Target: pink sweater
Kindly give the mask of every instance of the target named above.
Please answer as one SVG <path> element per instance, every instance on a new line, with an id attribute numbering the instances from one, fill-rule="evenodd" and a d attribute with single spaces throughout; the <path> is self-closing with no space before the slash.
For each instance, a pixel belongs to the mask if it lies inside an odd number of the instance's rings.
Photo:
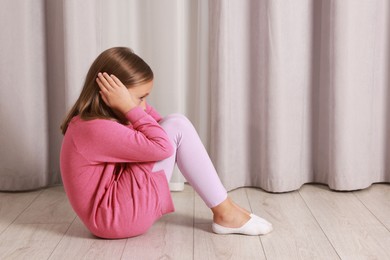
<path id="1" fill-rule="evenodd" d="M 146 111 L 139 107 L 134 108 L 126 114 L 126 118 L 130 121 L 131 125 L 126 126 L 113 121 L 100 119 L 85 121 L 78 116 L 74 117 L 69 125 L 63 140 L 60 159 L 62 179 L 66 193 L 72 206 L 76 213 L 86 226 L 94 235 L 104 238 L 123 238 L 135 236 L 146 232 L 153 222 L 164 214 L 175 211 L 164 171 L 151 173 L 155 162 L 166 158 L 173 154 L 173 148 L 167 135 L 158 123 L 161 118 L 153 108 L 148 105 Z M 117 163 L 126 163 L 126 168 L 117 174 L 113 173 Z"/>

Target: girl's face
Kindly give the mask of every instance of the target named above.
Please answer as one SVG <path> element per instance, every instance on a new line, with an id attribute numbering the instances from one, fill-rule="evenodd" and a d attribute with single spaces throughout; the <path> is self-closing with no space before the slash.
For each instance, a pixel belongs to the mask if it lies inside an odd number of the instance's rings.
<path id="1" fill-rule="evenodd" d="M 151 81 L 134 86 L 128 88 L 128 91 L 134 96 L 139 99 L 141 104 L 144 103 L 145 103 L 145 98 L 149 95 L 152 90 L 153 86 L 153 80 L 151 80 Z"/>

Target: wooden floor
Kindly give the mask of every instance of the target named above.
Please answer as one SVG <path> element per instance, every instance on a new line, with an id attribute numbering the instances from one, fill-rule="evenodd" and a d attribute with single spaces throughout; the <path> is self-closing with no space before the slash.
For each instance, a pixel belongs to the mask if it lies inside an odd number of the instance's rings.
<path id="1" fill-rule="evenodd" d="M 353 192 L 334 192 L 321 185 L 305 185 L 298 191 L 280 194 L 273 194 L 252 188 L 241 188 L 229 193 L 232 198 L 241 205 L 272 222 L 275 230 L 267 236 L 217 235 L 211 233 L 211 213 L 189 185 L 183 192 L 172 192 L 177 212 L 162 217 L 146 234 L 135 238 L 118 240 L 104 240 L 93 237 L 76 216 L 69 204 L 61 186 L 31 192 L 15 193 L 0 193 L 0 259 L 181 259 L 311 259 L 390 259 L 390 184 L 376 184 L 367 189 Z"/>

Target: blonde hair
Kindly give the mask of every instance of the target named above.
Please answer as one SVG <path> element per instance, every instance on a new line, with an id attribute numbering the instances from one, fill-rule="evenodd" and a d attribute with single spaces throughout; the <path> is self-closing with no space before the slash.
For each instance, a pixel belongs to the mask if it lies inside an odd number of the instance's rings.
<path id="1" fill-rule="evenodd" d="M 133 86 L 151 81 L 154 77 L 151 69 L 147 63 L 129 48 L 125 47 L 115 47 L 106 50 L 99 55 L 92 64 L 87 74 L 83 88 L 78 99 L 72 108 L 71 108 L 61 126 L 62 132 L 64 135 L 72 118 L 78 115 L 85 120 L 89 120 L 98 118 L 114 120 L 120 122 L 121 120 L 110 107 L 107 106 L 102 99 L 99 93 L 99 87 L 96 82 L 97 74 L 100 72 L 107 72 L 109 75 L 114 74 L 123 84 L 129 88 Z"/>

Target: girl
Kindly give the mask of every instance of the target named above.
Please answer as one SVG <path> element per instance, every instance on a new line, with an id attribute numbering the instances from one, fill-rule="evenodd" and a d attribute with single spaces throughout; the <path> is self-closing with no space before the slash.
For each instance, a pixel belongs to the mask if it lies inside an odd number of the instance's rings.
<path id="1" fill-rule="evenodd" d="M 98 237 L 116 239 L 136 236 L 146 232 L 153 222 L 163 215 L 175 211 L 167 184 L 176 162 L 183 175 L 201 197 L 214 214 L 212 228 L 215 233 L 222 234 L 238 233 L 249 235 L 261 235 L 272 231 L 272 225 L 264 219 L 250 213 L 237 205 L 228 197 L 225 189 L 221 183 L 212 163 L 194 128 L 187 118 L 181 115 L 175 114 L 163 118 L 145 101 L 153 87 L 153 73 L 149 66 L 129 48 L 115 47 L 105 51 L 98 56 L 89 70 L 80 96 L 72 108 L 61 126 L 64 137 L 61 150 L 60 160 L 62 179 L 66 193 L 75 212 L 91 232 Z"/>

